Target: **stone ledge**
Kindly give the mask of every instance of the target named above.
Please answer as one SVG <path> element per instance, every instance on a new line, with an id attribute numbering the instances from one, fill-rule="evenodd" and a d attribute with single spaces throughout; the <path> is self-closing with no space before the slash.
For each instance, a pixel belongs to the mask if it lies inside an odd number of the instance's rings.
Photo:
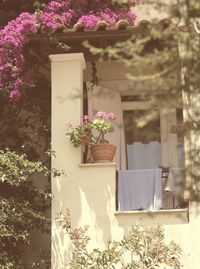
<path id="1" fill-rule="evenodd" d="M 85 61 L 83 53 L 67 53 L 65 54 L 53 54 L 49 55 L 49 58 L 51 62 L 63 62 L 78 61 L 80 62 L 83 69 L 87 68 L 86 67 Z"/>
<path id="2" fill-rule="evenodd" d="M 112 167 L 116 167 L 116 163 L 112 162 L 110 163 L 89 163 L 79 164 L 79 167 L 86 167 L 84 168 L 89 167 L 110 167 L 108 166 Z"/>
<path id="3" fill-rule="evenodd" d="M 189 208 L 186 208 L 182 209 L 171 209 L 151 210 L 147 210 L 127 211 L 115 211 L 115 215 L 119 222 L 123 223 L 126 222 L 132 223 L 136 221 L 146 222 L 146 220 L 148 220 L 153 223 L 159 223 L 165 225 L 183 224 L 187 224 L 189 221 Z"/>
<path id="4" fill-rule="evenodd" d="M 186 212 L 187 213 L 189 212 L 189 208 L 185 208 L 183 209 L 168 209 L 152 210 L 142 210 L 126 211 L 116 211 L 115 214 L 118 215 L 123 215 L 140 214 L 152 214 L 169 213 L 182 213 Z"/>

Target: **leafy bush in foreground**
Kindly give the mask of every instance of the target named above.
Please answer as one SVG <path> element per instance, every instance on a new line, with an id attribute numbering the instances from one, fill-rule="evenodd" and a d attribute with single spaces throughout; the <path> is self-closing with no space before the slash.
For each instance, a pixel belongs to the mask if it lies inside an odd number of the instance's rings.
<path id="1" fill-rule="evenodd" d="M 29 261 L 25 264 L 23 257 L 25 249 L 30 248 L 30 251 L 34 246 L 31 235 L 31 234 L 38 230 L 44 232 L 48 231 L 47 227 L 48 221 L 44 214 L 45 210 L 49 207 L 49 194 L 48 190 L 41 190 L 34 185 L 33 176 L 37 180 L 37 176 L 47 176 L 49 170 L 40 162 L 33 162 L 28 160 L 25 154 L 21 155 L 8 150 L 0 150 L 0 269 L 21 268 L 19 269 L 28 268 L 40 268 L 38 263 Z M 46 268 L 43 264 L 42 268 Z M 42 264 L 45 261 L 41 260 Z"/>
<path id="2" fill-rule="evenodd" d="M 88 227 L 82 228 L 72 228 L 71 224 L 69 211 L 64 215 L 60 215 L 58 219 L 59 223 L 67 233 L 73 245 L 72 257 L 66 268 L 71 269 L 102 269 L 106 268 L 133 269 L 147 269 L 162 268 L 159 266 L 167 266 L 167 268 L 179 269 L 182 268 L 180 261 L 181 253 L 180 247 L 175 243 L 173 241 L 168 244 L 165 243 L 164 232 L 160 226 L 156 226 L 145 228 L 140 225 L 134 225 L 121 241 L 117 242 L 108 242 L 108 248 L 104 250 L 100 250 L 96 248 L 89 252 L 87 247 L 90 240 L 90 238 L 87 233 Z"/>

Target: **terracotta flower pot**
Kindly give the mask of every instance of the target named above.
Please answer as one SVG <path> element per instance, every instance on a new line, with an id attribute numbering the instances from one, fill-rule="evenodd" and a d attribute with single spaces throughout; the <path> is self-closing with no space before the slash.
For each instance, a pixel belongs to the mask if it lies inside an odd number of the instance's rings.
<path id="1" fill-rule="evenodd" d="M 93 158 L 95 162 L 111 162 L 113 160 L 116 150 L 116 146 L 108 143 L 109 144 L 96 144 L 91 146 L 91 153 Z"/>

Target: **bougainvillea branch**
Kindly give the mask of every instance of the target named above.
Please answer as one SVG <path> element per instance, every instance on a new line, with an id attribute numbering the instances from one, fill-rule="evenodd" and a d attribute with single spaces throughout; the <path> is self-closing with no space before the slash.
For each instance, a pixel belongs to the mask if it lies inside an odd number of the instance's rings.
<path id="1" fill-rule="evenodd" d="M 9 22 L 0 32 L 0 93 L 1 93 L 7 96 L 11 99 L 15 100 L 19 99 L 24 88 L 33 86 L 32 76 L 30 70 L 27 70 L 26 63 L 23 53 L 23 46 L 28 42 L 27 33 L 35 34 L 40 32 L 51 33 L 58 29 L 71 28 L 77 23 L 81 23 L 86 29 L 93 30 L 97 25 L 99 21 L 105 21 L 109 27 L 115 29 L 116 24 L 119 20 L 124 19 L 128 21 L 130 25 L 134 25 L 136 19 L 136 15 L 131 8 L 142 1 L 141 0 L 135 1 L 127 1 L 124 3 L 120 4 L 111 0 L 61 0 L 53 0 L 43 6 L 33 14 L 27 12 L 23 13 L 14 20 Z"/>

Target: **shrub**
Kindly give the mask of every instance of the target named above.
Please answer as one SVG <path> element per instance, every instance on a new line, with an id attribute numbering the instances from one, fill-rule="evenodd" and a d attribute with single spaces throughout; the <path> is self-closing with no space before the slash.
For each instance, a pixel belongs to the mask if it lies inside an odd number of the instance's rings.
<path id="1" fill-rule="evenodd" d="M 33 268 L 32 260 L 26 263 L 23 259 L 24 252 L 26 247 L 35 248 L 31 236 L 31 234 L 38 230 L 44 232 L 48 232 L 47 225 L 49 221 L 44 215 L 44 211 L 49 207 L 50 197 L 48 189 L 42 190 L 36 187 L 33 182 L 32 177 L 40 173 L 46 177 L 48 173 L 48 169 L 40 162 L 33 162 L 28 160 L 25 154 L 18 154 L 9 150 L 0 150 L 0 269 L 6 269 L 15 268 L 13 269 Z M 34 268 L 40 268 L 39 265 Z"/>
<path id="2" fill-rule="evenodd" d="M 87 247 L 90 240 L 87 232 L 89 227 L 81 228 L 72 228 L 71 224 L 69 210 L 67 213 L 58 217 L 58 222 L 68 234 L 73 246 L 72 257 L 66 268 L 73 269 L 94 269 L 113 268 L 130 269 L 132 268 L 137 269 L 158 268 L 163 265 L 168 266 L 167 268 L 179 269 L 182 268 L 180 261 L 181 253 L 180 247 L 173 241 L 166 245 L 163 229 L 158 225 L 146 228 L 140 225 L 136 225 L 132 226 L 129 232 L 125 235 L 121 241 L 117 242 L 109 242 L 108 247 L 104 250 L 100 250 L 96 248 L 89 252 Z"/>

